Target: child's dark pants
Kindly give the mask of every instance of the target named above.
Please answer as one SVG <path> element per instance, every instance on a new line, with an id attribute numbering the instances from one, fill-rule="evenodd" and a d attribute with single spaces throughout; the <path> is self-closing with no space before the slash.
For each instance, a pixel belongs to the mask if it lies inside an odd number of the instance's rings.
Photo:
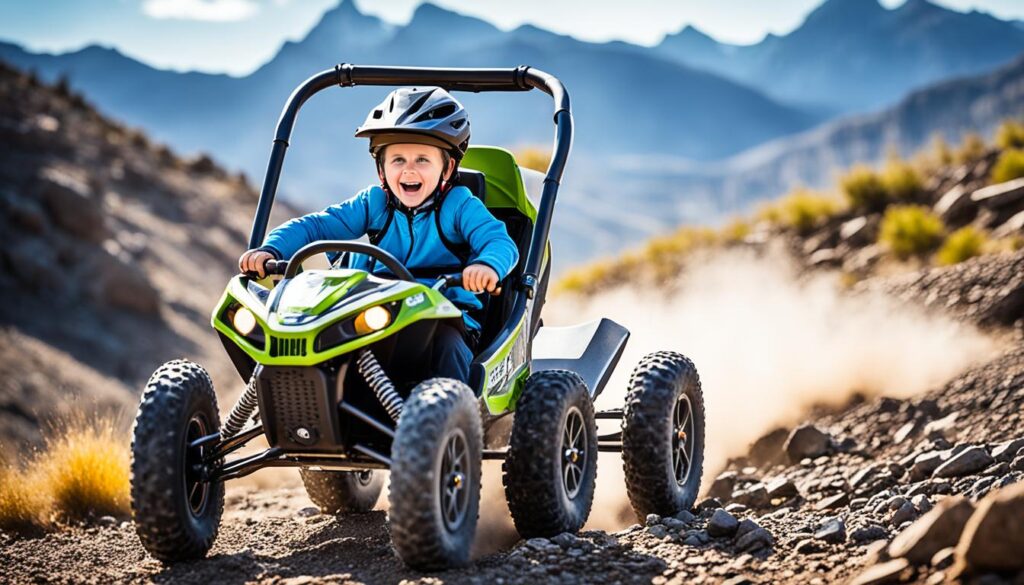
<path id="1" fill-rule="evenodd" d="M 470 367 L 473 355 L 461 331 L 456 327 L 442 322 L 436 329 L 432 359 L 436 376 L 456 379 L 468 384 Z"/>

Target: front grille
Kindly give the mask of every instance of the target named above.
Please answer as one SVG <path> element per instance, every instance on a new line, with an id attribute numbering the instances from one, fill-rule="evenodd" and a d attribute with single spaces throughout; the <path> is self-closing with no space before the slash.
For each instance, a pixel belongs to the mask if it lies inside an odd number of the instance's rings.
<path id="1" fill-rule="evenodd" d="M 301 450 L 329 448 L 339 440 L 337 424 L 337 403 L 339 399 L 333 384 L 322 370 L 312 367 L 277 367 L 265 366 L 260 369 L 257 379 L 257 387 L 260 404 L 260 412 L 265 431 L 273 446 Z"/>
<path id="2" fill-rule="evenodd" d="M 270 339 L 270 357 L 302 357 L 307 355 L 307 340 L 304 338 L 298 339 L 280 338 L 272 336 Z"/>

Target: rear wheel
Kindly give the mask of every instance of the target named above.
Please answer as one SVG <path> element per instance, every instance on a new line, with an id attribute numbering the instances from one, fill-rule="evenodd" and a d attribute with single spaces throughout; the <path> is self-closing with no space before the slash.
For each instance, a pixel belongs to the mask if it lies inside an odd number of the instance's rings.
<path id="1" fill-rule="evenodd" d="M 301 469 L 300 474 L 309 498 L 326 514 L 356 513 L 369 511 L 373 509 L 381 493 L 384 481 L 384 472 L 371 470 L 357 471 L 320 471 Z"/>
<path id="2" fill-rule="evenodd" d="M 503 466 L 503 481 L 510 511 L 517 530 L 523 538 L 553 536 L 565 532 L 576 532 L 583 526 L 590 512 L 595 488 L 597 464 L 597 435 L 593 406 L 585 382 L 575 373 L 562 369 L 536 372 L 528 378 L 523 393 L 516 406 L 508 455 Z"/>
<path id="3" fill-rule="evenodd" d="M 433 379 L 420 383 L 403 407 L 392 446 L 391 482 L 389 492 L 389 524 L 394 547 L 404 563 L 416 569 L 430 570 L 462 565 L 468 561 L 478 519 L 481 474 L 482 432 L 477 400 L 467 385 L 450 379 Z"/>
<path id="4" fill-rule="evenodd" d="M 136 530 L 144 547 L 154 558 L 168 562 L 204 557 L 217 535 L 223 509 L 224 483 L 206 481 L 201 473 L 206 448 L 190 446 L 197 439 L 219 431 L 219 418 L 215 395 L 210 377 L 202 367 L 189 361 L 176 360 L 165 364 L 152 375 L 143 394 L 133 431 L 131 474 L 131 507 Z"/>
<path id="5" fill-rule="evenodd" d="M 692 507 L 699 491 L 703 462 L 704 438 L 704 406 L 699 377 L 693 362 L 679 353 L 664 351 L 646 355 L 632 374 L 625 405 L 622 427 L 622 452 L 627 492 L 634 511 L 641 519 L 652 513 L 664 516 Z"/>

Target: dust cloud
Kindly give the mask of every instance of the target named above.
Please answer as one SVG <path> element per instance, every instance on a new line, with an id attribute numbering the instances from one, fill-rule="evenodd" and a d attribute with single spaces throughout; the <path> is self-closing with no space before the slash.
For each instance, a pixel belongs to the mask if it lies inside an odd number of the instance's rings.
<path id="1" fill-rule="evenodd" d="M 728 457 L 743 453 L 751 442 L 772 428 L 799 420 L 811 404 L 842 404 L 855 393 L 907 397 L 941 384 L 971 364 L 995 354 L 1000 345 L 969 326 L 880 295 L 844 295 L 837 274 L 815 273 L 800 276 L 798 268 L 781 252 L 756 254 L 752 249 L 716 252 L 691 264 L 674 294 L 626 287 L 600 294 L 585 304 L 571 297 L 551 298 L 544 312 L 547 325 L 567 325 L 607 316 L 631 330 L 631 336 L 617 370 L 596 403 L 598 410 L 622 407 L 629 374 L 643 355 L 658 350 L 675 350 L 694 360 L 701 378 L 706 405 L 705 483 L 719 471 Z M 626 498 L 620 458 L 615 454 L 601 454 L 598 470 L 598 489 L 588 528 L 616 530 L 635 522 Z M 599 432 L 611 432 L 618 423 L 608 420 L 609 426 L 599 426 Z"/>

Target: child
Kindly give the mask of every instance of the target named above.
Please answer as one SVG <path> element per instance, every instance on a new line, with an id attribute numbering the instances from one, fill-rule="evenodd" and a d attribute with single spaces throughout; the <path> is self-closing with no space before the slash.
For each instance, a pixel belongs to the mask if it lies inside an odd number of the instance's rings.
<path id="1" fill-rule="evenodd" d="M 368 235 L 371 243 L 391 253 L 418 278 L 431 283 L 440 275 L 462 272 L 463 288 L 449 288 L 445 295 L 464 310 L 483 307 L 474 293 L 499 293 L 498 284 L 518 263 L 518 250 L 504 227 L 466 187 L 453 187 L 450 181 L 468 145 L 470 130 L 468 115 L 460 103 L 441 87 L 396 89 L 373 109 L 355 136 L 370 138 L 370 152 L 375 160 L 381 185 L 368 187 L 350 199 L 319 212 L 288 221 L 269 233 L 262 247 L 244 252 L 239 261 L 240 270 L 263 276 L 267 259 L 289 259 L 298 249 L 316 240 L 349 240 Z M 460 328 L 443 322 L 435 334 L 433 362 L 435 375 L 468 382 L 472 353 Z M 349 266 L 379 272 L 387 272 L 363 255 L 356 255 Z M 464 312 L 465 329 L 472 340 L 478 336 L 480 325 Z"/>

